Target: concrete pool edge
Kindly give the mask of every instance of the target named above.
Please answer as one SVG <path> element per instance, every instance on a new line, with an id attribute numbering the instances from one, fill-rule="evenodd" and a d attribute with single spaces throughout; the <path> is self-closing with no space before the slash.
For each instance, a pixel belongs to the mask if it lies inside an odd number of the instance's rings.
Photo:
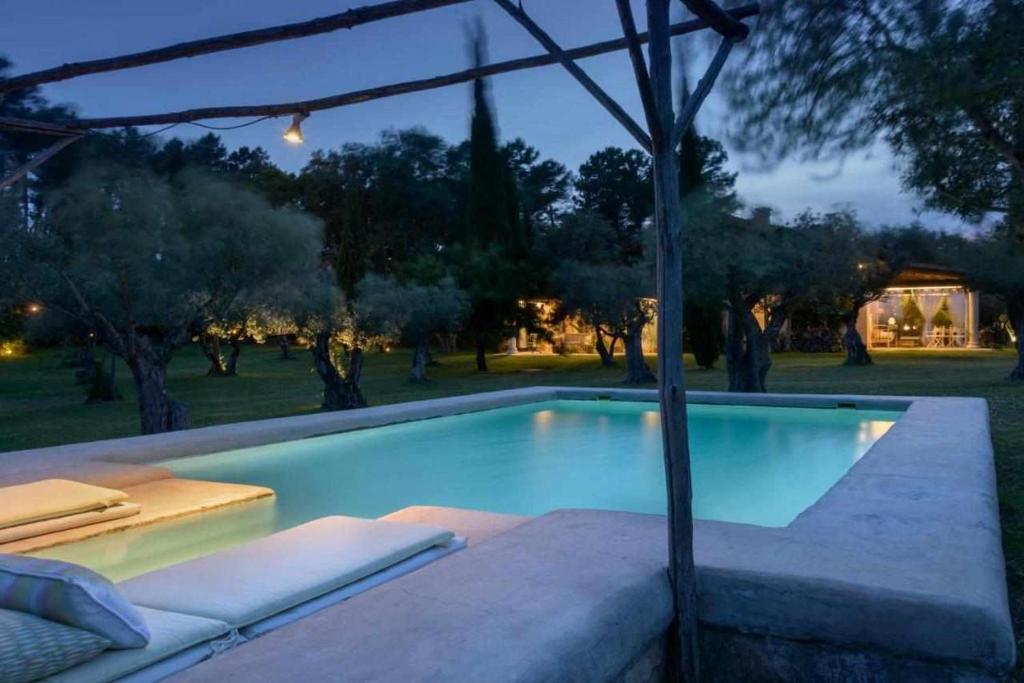
<path id="1" fill-rule="evenodd" d="M 127 437 L 0 453 L 0 486 L 35 480 L 51 473 L 88 465 L 90 479 L 109 480 L 119 476 L 134 483 L 171 476 L 170 472 L 151 464 L 169 459 L 251 447 L 385 425 L 560 399 L 583 400 L 602 398 L 627 401 L 657 402 L 657 391 L 649 389 L 551 387 L 538 386 L 376 406 L 348 411 L 318 413 L 224 424 L 153 435 Z M 688 402 L 693 404 L 738 405 L 778 407 L 833 408 L 851 406 L 866 410 L 906 410 L 916 398 L 907 397 L 797 394 L 735 394 L 724 392 L 687 391 Z M 121 468 L 110 468 L 111 463 L 121 464 Z"/>
<path id="2" fill-rule="evenodd" d="M 1015 647 L 1008 606 L 987 406 L 981 399 L 800 395 L 743 395 L 691 391 L 689 402 L 790 407 L 904 410 L 904 415 L 832 489 L 787 527 L 775 529 L 720 522 L 697 522 L 695 536 L 702 621 L 727 631 L 856 650 L 870 650 L 909 660 L 954 663 L 989 672 L 1001 672 L 1013 666 Z M 592 388 L 536 387 L 376 407 L 344 413 L 327 413 L 204 428 L 182 432 L 0 454 L 4 475 L 29 476 L 45 460 L 48 472 L 116 462 L 140 469 L 132 476 L 145 476 L 149 463 L 169 458 L 240 448 L 381 425 L 557 399 L 657 401 L 655 390 Z"/>

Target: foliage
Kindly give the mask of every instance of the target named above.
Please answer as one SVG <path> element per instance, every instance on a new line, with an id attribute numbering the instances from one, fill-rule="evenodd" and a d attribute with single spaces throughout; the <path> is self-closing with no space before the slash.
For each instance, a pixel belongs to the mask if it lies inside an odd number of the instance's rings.
<path id="1" fill-rule="evenodd" d="M 989 282 L 988 291 L 1003 296 L 1014 326 L 1024 330 L 1024 270 L 1018 263 L 1024 250 L 1024 47 L 1017 28 L 1024 22 L 1024 4 L 1018 0 L 937 0 L 933 2 L 868 0 L 854 3 L 814 0 L 796 3 L 774 0 L 767 4 L 747 58 L 731 79 L 730 99 L 740 112 L 735 139 L 746 150 L 758 150 L 771 161 L 793 153 L 810 158 L 841 157 L 882 139 L 900 158 L 904 185 L 919 194 L 929 206 L 975 221 L 995 218 L 995 236 L 1004 239 L 1002 253 L 1010 266 Z M 1024 346 L 1012 377 L 1024 379 Z M 988 279 L 981 268 L 972 272 L 978 281 Z"/>
<path id="2" fill-rule="evenodd" d="M 915 298 L 909 294 L 905 294 L 901 302 L 901 306 L 900 323 L 905 335 L 909 337 L 922 332 L 925 323 L 924 316 Z"/>
<path id="3" fill-rule="evenodd" d="M 436 284 L 404 284 L 392 278 L 369 275 L 359 284 L 358 316 L 360 329 L 373 332 L 398 344 L 404 339 L 409 340 L 416 350 L 413 361 L 412 381 L 425 382 L 430 340 L 436 335 L 451 335 L 458 331 L 469 307 L 468 296 L 457 288 L 452 278 L 446 276 Z"/>
<path id="4" fill-rule="evenodd" d="M 934 327 L 945 328 L 954 326 L 950 311 L 950 307 L 948 297 L 943 296 L 938 309 L 932 318 L 931 323 Z"/>
<path id="5" fill-rule="evenodd" d="M 486 79 L 479 78 L 473 81 L 473 104 L 469 148 L 468 243 L 482 249 L 496 244 L 513 257 L 523 257 L 530 249 L 530 235 L 520 216 L 516 180 L 507 157 L 499 147 L 497 126 Z M 486 39 L 482 24 L 478 21 L 469 40 L 473 66 L 478 67 L 486 64 Z"/>
<path id="6" fill-rule="evenodd" d="M 642 359 L 642 335 L 644 327 L 655 318 L 657 309 L 654 287 L 653 250 L 647 250 L 648 257 L 634 263 L 623 263 L 616 239 L 617 233 L 609 223 L 597 215 L 584 213 L 575 215 L 563 222 L 562 228 L 549 237 L 555 243 L 549 248 L 560 256 L 556 279 L 556 290 L 561 298 L 560 317 L 577 316 L 598 334 L 598 349 L 607 365 L 611 360 L 604 347 L 603 337 L 625 340 L 627 358 L 627 382 L 636 383 L 651 381 L 654 377 Z"/>
<path id="7" fill-rule="evenodd" d="M 515 177 L 520 210 L 520 220 L 527 234 L 532 237 L 544 229 L 550 229 L 557 224 L 566 209 L 572 184 L 572 174 L 560 163 L 551 159 L 540 160 L 540 153 L 519 137 L 503 145 L 502 151 Z"/>
<path id="8" fill-rule="evenodd" d="M 459 289 L 452 278 L 448 277 L 433 285 L 404 284 L 393 278 L 385 278 L 375 275 L 368 275 L 360 284 L 357 310 L 361 329 L 389 338 L 397 344 L 404 338 L 416 343 L 427 341 L 436 334 L 452 333 L 458 331 L 468 307 L 467 295 Z"/>
<path id="9" fill-rule="evenodd" d="M 653 183 L 650 158 L 640 150 L 624 150 L 614 147 L 609 147 L 592 154 L 580 167 L 576 182 L 577 208 L 598 215 L 615 229 L 617 241 L 617 250 L 623 263 L 631 263 L 641 259 L 644 245 L 642 234 L 644 223 L 653 213 Z"/>
<path id="10" fill-rule="evenodd" d="M 3 260 L 4 280 L 12 282 L 17 296 L 42 302 L 50 312 L 59 313 L 86 326 L 108 350 L 126 360 L 144 398 L 140 406 L 144 433 L 178 427 L 184 411 L 167 396 L 162 380 L 175 349 L 189 340 L 191 330 L 216 312 L 226 310 L 257 283 L 287 279 L 310 268 L 319 253 L 316 222 L 294 212 L 271 208 L 260 196 L 197 172 L 183 172 L 171 183 L 139 170 L 100 164 L 74 175 L 64 188 L 48 196 L 45 220 L 32 230 L 4 225 L 4 243 L 12 245 L 11 258 Z"/>

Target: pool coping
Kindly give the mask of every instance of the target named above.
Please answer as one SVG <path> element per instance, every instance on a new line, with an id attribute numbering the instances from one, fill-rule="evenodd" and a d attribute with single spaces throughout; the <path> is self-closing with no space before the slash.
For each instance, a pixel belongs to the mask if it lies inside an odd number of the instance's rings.
<path id="1" fill-rule="evenodd" d="M 853 648 L 869 648 L 907 658 L 963 664 L 996 672 L 1008 670 L 1015 662 L 1015 640 L 1010 619 L 987 404 L 983 399 L 882 396 L 687 392 L 690 403 L 819 408 L 854 407 L 867 410 L 901 410 L 904 414 L 826 494 L 783 529 L 699 520 L 694 524 L 700 617 L 703 622 L 736 631 Z M 0 482 L 45 476 L 98 467 L 112 477 L 168 477 L 167 470 L 150 465 L 166 459 L 249 447 L 383 425 L 558 399 L 658 401 L 655 389 L 533 387 L 372 407 L 367 409 L 238 423 L 157 435 L 117 439 L 0 454 Z"/>

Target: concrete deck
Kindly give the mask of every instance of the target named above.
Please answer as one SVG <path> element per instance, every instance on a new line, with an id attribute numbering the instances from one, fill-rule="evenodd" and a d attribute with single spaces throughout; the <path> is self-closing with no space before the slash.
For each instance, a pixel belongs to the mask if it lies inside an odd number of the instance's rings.
<path id="1" fill-rule="evenodd" d="M 236 484 L 172 478 L 165 478 L 122 488 L 129 496 L 128 501 L 141 504 L 141 511 L 136 515 L 20 540 L 0 545 L 0 553 L 28 553 L 127 529 L 153 524 L 230 505 L 245 503 L 274 496 L 274 492 L 269 488 Z"/>
<path id="2" fill-rule="evenodd" d="M 438 506 L 410 506 L 381 517 L 382 520 L 410 523 L 418 523 L 450 530 L 458 537 L 466 539 L 469 546 L 474 546 L 485 540 L 510 530 L 530 520 L 531 517 Z"/>
<path id="3" fill-rule="evenodd" d="M 1009 614 L 987 406 L 979 399 L 792 395 L 744 395 L 691 392 L 689 402 L 775 406 L 906 410 L 903 416 L 828 493 L 785 528 L 777 529 L 716 522 L 698 522 L 695 531 L 701 621 L 715 631 L 831 648 L 866 656 L 924 662 L 996 675 L 1010 668 L 1015 660 L 1015 641 Z M 148 466 L 163 458 L 212 452 L 373 426 L 555 399 L 657 401 L 653 390 L 550 388 L 539 387 L 209 428 L 159 435 L 0 455 L 0 468 L 22 476 L 43 461 L 73 473 L 78 466 L 105 469 L 92 482 L 110 485 L 102 476 L 154 477 L 160 470 Z M 505 536 L 518 537 L 537 522 L 529 522 L 480 545 L 479 551 Z M 644 551 L 665 557 L 663 544 Z M 432 575 L 455 559 L 440 561 Z M 463 557 L 473 557 L 477 548 L 470 548 Z M 558 583 L 557 590 L 578 590 Z M 127 464 L 122 472 L 110 462 Z"/>
<path id="4" fill-rule="evenodd" d="M 478 683 L 485 681 L 604 681 L 622 672 L 665 631 L 672 619 L 670 592 L 664 566 L 667 551 L 664 517 L 626 513 L 566 510 L 550 513 L 247 644 L 170 679 L 176 682 L 249 683 L 257 671 L 259 681 L 434 681 Z"/>

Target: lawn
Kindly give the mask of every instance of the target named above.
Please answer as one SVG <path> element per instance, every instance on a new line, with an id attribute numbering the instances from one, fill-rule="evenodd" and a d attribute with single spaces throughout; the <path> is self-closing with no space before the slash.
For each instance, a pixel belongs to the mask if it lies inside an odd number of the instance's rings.
<path id="1" fill-rule="evenodd" d="M 1003 528 L 1016 633 L 1024 633 L 1024 387 L 1003 380 L 1014 362 L 1010 352 L 878 352 L 874 367 L 842 368 L 838 354 L 780 354 L 769 377 L 769 389 L 776 392 L 980 396 L 989 401 L 996 454 Z M 118 369 L 118 381 L 125 400 L 114 403 L 85 405 L 83 388 L 73 384 L 73 371 L 59 368 L 60 352 L 43 351 L 19 358 L 0 358 L 0 451 L 52 445 L 137 434 L 138 420 L 130 378 L 125 368 Z M 206 362 L 195 348 L 178 354 L 170 368 L 169 389 L 174 397 L 187 403 L 195 426 L 314 412 L 319 408 L 319 383 L 304 352 L 292 361 L 280 361 L 273 347 L 247 347 L 241 356 L 238 378 L 205 377 Z M 440 356 L 441 366 L 431 369 L 431 382 L 418 387 L 407 382 L 408 353 L 368 353 L 363 384 L 364 393 L 371 405 L 541 384 L 558 385 L 613 386 L 621 380 L 622 368 L 602 369 L 594 356 L 495 356 L 490 359 L 491 373 L 477 374 L 471 354 Z M 722 390 L 727 386 L 724 370 L 701 371 L 688 364 L 688 388 Z"/>

